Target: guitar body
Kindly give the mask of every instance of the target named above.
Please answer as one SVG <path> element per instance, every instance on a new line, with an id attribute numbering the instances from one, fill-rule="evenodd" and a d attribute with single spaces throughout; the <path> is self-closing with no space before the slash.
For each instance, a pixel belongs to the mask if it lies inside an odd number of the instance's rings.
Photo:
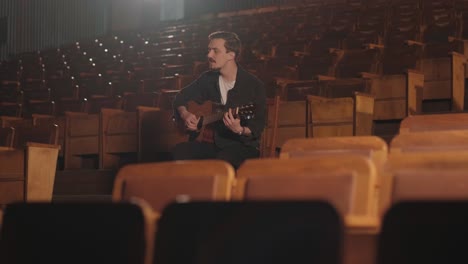
<path id="1" fill-rule="evenodd" d="M 194 101 L 187 102 L 187 110 L 192 113 L 196 116 L 200 118 L 197 131 L 190 131 L 186 130 L 185 124 L 182 122 L 179 123 L 179 128 L 184 131 L 184 133 L 188 134 L 188 140 L 214 143 L 214 130 L 215 122 L 222 119 L 226 110 L 224 106 L 218 103 L 214 103 L 210 101 L 205 101 L 204 103 L 200 104 Z M 234 115 L 242 119 L 249 119 L 253 117 L 253 105 L 246 105 L 248 106 L 243 106 L 232 109 Z"/>
<path id="2" fill-rule="evenodd" d="M 188 141 L 196 141 L 214 143 L 214 124 L 203 125 L 204 118 L 211 115 L 217 111 L 223 112 L 219 107 L 215 107 L 216 104 L 210 101 L 206 101 L 202 104 L 199 104 L 194 101 L 190 101 L 187 105 L 188 111 L 194 114 L 198 117 L 201 117 L 198 126 L 198 131 L 188 131 L 189 136 Z"/>

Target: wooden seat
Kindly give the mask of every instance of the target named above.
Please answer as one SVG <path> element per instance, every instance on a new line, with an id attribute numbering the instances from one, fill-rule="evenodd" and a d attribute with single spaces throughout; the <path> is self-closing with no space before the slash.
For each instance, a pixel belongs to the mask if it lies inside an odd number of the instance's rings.
<path id="1" fill-rule="evenodd" d="M 409 69 L 404 69 L 401 74 L 390 74 L 380 75 L 364 74 L 363 77 L 369 80 L 370 93 L 375 97 L 375 105 L 374 120 L 385 120 L 402 119 L 411 114 L 417 114 L 422 112 L 422 96 L 424 81 L 424 75 L 417 71 Z"/>
<path id="2" fill-rule="evenodd" d="M 429 152 L 452 151 L 466 151 L 468 148 L 468 130 L 449 130 L 445 131 L 435 131 L 421 132 L 405 133 L 397 135 L 390 143 L 390 153 L 422 152 Z"/>
<path id="3" fill-rule="evenodd" d="M 155 244 L 154 263 L 166 264 L 173 263 L 181 263 L 194 264 L 200 261 L 207 264 L 211 264 L 228 262 L 237 264 L 244 263 L 268 263 L 272 264 L 287 263 L 320 263 L 335 264 L 342 263 L 343 227 L 342 221 L 335 209 L 328 204 L 316 201 L 302 202 L 289 201 L 285 202 L 205 202 L 173 204 L 165 209 L 158 223 Z"/>
<path id="4" fill-rule="evenodd" d="M 386 142 L 380 138 L 375 136 L 344 136 L 342 137 L 332 137 L 310 138 L 301 138 L 289 139 L 282 145 L 279 157 L 283 159 L 312 156 L 331 155 L 342 155 L 357 154 L 371 159 L 379 169 L 385 164 L 387 158 L 388 148 Z"/>
<path id="5" fill-rule="evenodd" d="M 318 199 L 330 202 L 344 218 L 346 225 L 357 229 L 371 226 L 375 228 L 376 223 L 372 221 L 376 212 L 377 184 L 377 174 L 375 166 L 371 161 L 364 157 L 353 155 L 330 156 L 332 155 L 290 159 L 257 159 L 247 160 L 237 171 L 238 184 L 234 187 L 233 198 L 247 200 L 305 200 Z"/>
<path id="6" fill-rule="evenodd" d="M 12 148 L 0 150 L 0 166 L 2 169 L 0 173 L 0 204 L 5 204 L 16 201 L 51 201 L 55 177 L 59 146 L 46 144 L 28 142 L 25 146 L 17 149 Z"/>
<path id="7" fill-rule="evenodd" d="M 374 107 L 374 98 L 368 95 L 355 92 L 354 97 L 336 98 L 326 98 L 309 95 L 307 97 L 307 103 L 306 118 L 307 122 L 306 129 L 306 136 L 311 137 L 338 136 L 345 136 L 358 135 L 360 136 L 372 134 Z"/>
<path id="8" fill-rule="evenodd" d="M 65 262 L 72 263 L 150 263 L 147 247 L 151 248 L 152 242 L 147 238 L 152 237 L 149 221 L 148 209 L 144 204 L 116 203 L 19 203 L 8 205 L 5 210 L 1 235 L 2 257 L 6 263 L 61 263 Z"/>
<path id="9" fill-rule="evenodd" d="M 277 149 L 287 140 L 291 138 L 301 138 L 306 137 L 306 101 L 281 101 L 279 96 L 267 103 L 268 113 L 267 125 L 262 136 L 262 157 L 274 157 Z"/>
<path id="10" fill-rule="evenodd" d="M 423 112 L 431 113 L 438 112 L 450 112 L 448 111 L 461 112 L 464 110 L 465 91 L 465 73 L 466 57 L 462 54 L 454 52 L 442 58 L 425 58 L 420 61 L 420 70 L 424 75 L 423 104 Z M 447 100 L 447 105 L 437 106 L 437 100 Z M 431 104 L 431 101 L 435 101 L 436 104 Z"/>
<path id="11" fill-rule="evenodd" d="M 393 153 L 389 156 L 388 162 L 385 167 L 382 186 L 382 192 L 380 207 L 380 214 L 382 214 L 394 204 L 400 201 L 411 200 L 454 200 L 467 199 L 468 197 L 466 174 L 468 161 L 468 152 L 464 151 L 442 151 L 440 152 L 423 152 Z"/>
<path id="12" fill-rule="evenodd" d="M 100 143 L 99 158 L 99 169 L 118 169 L 123 163 L 121 162 L 132 162 L 136 161 L 138 143 L 137 145 L 137 112 L 127 112 L 117 109 L 112 109 L 102 108 L 100 115 L 100 127 L 99 136 L 101 144 Z M 125 161 L 125 155 L 128 160 Z"/>
<path id="13" fill-rule="evenodd" d="M 15 128 L 15 136 L 13 144 L 13 148 L 20 148 L 24 146 L 28 142 L 43 143 L 41 144 L 59 145 L 59 129 L 57 124 L 49 123 L 41 123 L 34 125 L 31 120 L 23 120 L 26 122 L 18 123 L 12 126 Z"/>
<path id="14" fill-rule="evenodd" d="M 396 205 L 385 215 L 380 236 L 376 263 L 380 264 L 401 263 L 451 263 L 467 261 L 467 256 L 464 249 L 468 246 L 467 236 L 468 232 L 467 224 L 468 218 L 468 205 L 466 201 L 420 201 L 418 202 L 407 202 Z"/>
<path id="15" fill-rule="evenodd" d="M 463 130 L 468 128 L 467 122 L 468 120 L 468 114 L 464 113 L 450 113 L 445 114 L 437 114 L 419 115 L 409 116 L 403 120 L 400 125 L 399 133 L 417 132 L 430 131 L 453 130 Z"/>
<path id="16" fill-rule="evenodd" d="M 88 166 L 85 162 L 91 160 L 97 160 L 99 152 L 99 115 L 75 112 L 66 112 L 64 143 L 65 145 L 64 152 L 64 169 L 79 169 Z M 97 167 L 94 163 L 91 167 Z"/>
<path id="17" fill-rule="evenodd" d="M 137 109 L 138 131 L 137 129 L 138 149 L 138 162 L 148 162 L 162 160 L 171 160 L 170 154 L 169 154 L 177 143 L 188 141 L 188 136 L 180 133 L 173 119 L 173 111 L 160 110 L 160 108 L 139 106 Z"/>
<path id="18" fill-rule="evenodd" d="M 243 199 L 247 201 L 258 200 L 305 200 L 318 199 L 330 202 L 345 220 L 346 232 L 344 239 L 344 263 L 374 263 L 374 250 L 379 221 L 377 217 L 376 210 L 379 203 L 380 181 L 374 164 L 367 158 L 355 153 L 349 153 L 335 154 L 330 153 L 325 155 L 317 155 L 280 160 L 273 159 L 251 160 L 246 161 L 238 171 L 238 183 L 234 189 L 233 198 Z"/>
<path id="19" fill-rule="evenodd" d="M 230 199 L 231 195 L 231 189 L 234 179 L 234 169 L 227 162 L 216 160 L 203 160 L 199 161 L 165 162 L 154 163 L 136 164 L 128 165 L 119 170 L 114 184 L 113 195 L 113 201 L 130 200 L 133 196 L 146 200 L 156 212 L 161 212 L 164 207 L 171 202 L 177 199 L 200 200 L 213 200 L 226 201 Z"/>

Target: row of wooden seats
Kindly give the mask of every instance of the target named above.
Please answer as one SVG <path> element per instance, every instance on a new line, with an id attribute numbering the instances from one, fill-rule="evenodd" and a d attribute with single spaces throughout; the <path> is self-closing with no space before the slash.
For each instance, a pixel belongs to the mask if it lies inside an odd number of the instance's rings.
<path id="1" fill-rule="evenodd" d="M 172 119 L 171 103 L 175 94 L 179 90 L 163 90 L 159 93 L 132 97 L 128 96 L 125 102 L 130 111 L 125 111 L 121 109 L 112 109 L 97 105 L 95 111 L 67 112 L 62 116 L 34 114 L 31 119 L 4 116 L 0 118 L 0 127 L 15 127 L 24 123 L 33 123 L 37 126 L 48 126 L 58 124 L 58 130 L 53 133 L 53 137 L 58 137 L 58 142 L 62 147 L 59 154 L 61 162 L 59 168 L 72 169 L 89 167 L 105 169 L 118 169 L 120 156 L 128 156 L 132 161 L 136 161 L 137 152 L 145 146 L 147 141 L 156 142 L 151 138 L 162 138 L 166 135 L 157 136 L 166 130 L 165 134 L 174 133 L 171 129 Z M 160 111 L 164 117 L 152 116 L 156 119 L 147 118 L 147 111 Z M 158 148 L 152 149 L 153 153 L 168 152 L 173 141 L 165 143 L 169 146 L 162 149 Z M 151 160 L 142 157 L 146 154 L 138 154 L 141 160 Z M 9 135 L 4 133 L 1 138 L 6 140 Z M 152 155 L 150 148 L 146 153 Z M 151 122 L 155 122 L 153 126 L 148 126 Z M 99 164 L 92 164 L 97 160 Z M 151 107 L 138 106 L 147 105 Z M 142 136 L 142 140 L 138 140 Z"/>
<path id="2" fill-rule="evenodd" d="M 248 160 L 239 170 L 231 190 L 233 199 L 255 200 L 320 198 L 330 200 L 344 218 L 350 234 L 347 241 L 356 247 L 346 256 L 351 260 L 369 261 L 375 256 L 369 255 L 375 241 L 375 233 L 378 228 L 379 219 L 391 205 L 401 200 L 466 199 L 466 191 L 459 185 L 463 177 L 467 159 L 466 152 L 444 152 L 442 147 L 439 152 L 400 154 L 392 153 L 387 161 L 387 148 L 385 142 L 374 137 L 346 139 L 337 137 L 326 139 L 307 139 L 310 144 L 299 140 L 295 146 L 305 149 L 310 146 L 310 151 L 292 151 L 285 147 L 285 151 L 280 159 Z M 168 189 L 163 187 L 161 198 L 154 191 L 161 183 L 164 173 L 159 177 L 150 175 L 151 167 L 155 173 L 165 166 L 174 175 L 177 166 L 185 167 L 183 179 L 187 179 L 187 174 L 194 171 L 197 164 L 186 165 L 180 163 L 169 165 L 146 164 L 136 165 L 132 168 L 126 167 L 120 171 L 116 183 L 118 197 L 122 197 L 119 190 L 132 192 L 137 197 L 140 192 L 136 191 L 138 181 L 149 191 L 142 193 L 153 202 L 159 201 L 155 207 L 161 207 L 160 201 L 168 200 Z M 170 200 L 182 193 L 182 199 L 207 199 L 207 193 L 214 199 L 225 199 L 225 195 L 216 197 L 214 193 L 208 192 L 203 195 L 196 193 L 188 193 L 187 186 L 200 186 L 204 183 L 188 181 L 182 191 L 170 194 Z M 226 189 L 226 180 L 219 180 L 217 175 L 208 186 L 218 182 L 223 183 L 223 187 L 214 187 L 214 190 Z M 150 188 L 148 184 L 142 184 L 143 179 L 152 179 L 159 183 Z M 180 181 L 171 176 L 172 187 Z M 281 159 L 293 155 L 301 156 L 303 158 Z M 200 180 L 202 172 L 194 172 Z M 132 186 L 129 190 L 121 186 Z M 369 156 L 374 162 L 369 163 Z M 348 198 L 343 196 L 347 192 Z M 439 188 L 444 185 L 448 188 Z"/>
<path id="3" fill-rule="evenodd" d="M 60 147 L 58 144 L 58 129 L 57 125 L 33 126 L 31 125 L 1 128 L 0 134 L 4 134 L 5 140 L 0 147 L 0 204 L 6 204 L 13 201 L 35 201 L 40 200 L 47 201 L 52 199 L 53 188 L 54 184 L 58 155 Z"/>
<path id="4" fill-rule="evenodd" d="M 325 146 L 325 150 L 319 151 L 311 158 L 293 158 L 294 155 L 302 156 L 306 153 L 293 154 L 285 146 L 282 159 L 288 156 L 289 160 L 274 159 L 252 160 L 244 164 L 235 177 L 232 167 L 221 161 L 174 162 L 166 163 L 140 164 L 127 166 L 120 171 L 115 184 L 114 200 L 127 200 L 134 196 L 146 199 L 155 210 L 159 210 L 176 197 L 181 201 L 192 200 L 228 200 L 230 192 L 231 199 L 242 199 L 251 200 L 276 198 L 295 199 L 307 197 L 329 199 L 343 216 L 347 227 L 355 227 L 347 239 L 347 245 L 358 246 L 363 237 L 362 228 L 374 226 L 375 222 L 366 217 L 371 212 L 378 215 L 382 214 L 375 203 L 375 197 L 386 193 L 382 178 L 389 175 L 377 175 L 379 164 L 383 164 L 386 153 L 386 143 L 373 137 L 368 139 L 356 137 L 348 140 L 339 137 L 326 139 L 308 139 L 309 142 L 323 142 L 312 147 L 313 152 L 319 150 L 319 146 Z M 400 200 L 423 199 L 464 199 L 463 190 L 454 188 L 452 183 L 459 183 L 463 176 L 463 169 L 466 163 L 466 156 L 462 153 L 424 153 L 415 155 L 395 155 L 389 158 L 384 168 L 393 174 L 393 187 L 391 192 L 391 204 Z M 365 251 L 353 251 L 344 254 L 348 261 L 358 258 L 362 261 L 364 256 L 369 262 L 373 257 L 372 248 L 364 247 Z M 333 189 L 337 188 L 342 191 L 327 192 L 317 187 L 320 182 Z M 306 180 L 308 184 L 296 184 L 292 178 Z M 444 186 L 452 186 L 446 193 L 441 187 L 440 181 L 446 182 Z M 297 173 L 291 173 L 298 164 L 303 164 Z M 371 157 L 372 162 L 366 158 L 352 155 L 350 153 Z M 367 192 L 357 192 L 357 188 L 363 187 Z M 339 155 L 339 146 L 346 154 Z M 273 186 L 270 190 L 265 185 L 269 183 Z M 287 179 L 281 180 L 281 176 L 288 176 Z M 343 149 L 346 145 L 350 146 L 349 150 Z M 196 180 L 188 174 L 195 174 Z M 307 144 L 297 144 L 304 148 Z M 414 192 L 415 184 L 419 192 Z M 422 172 L 415 169 L 423 167 Z M 348 198 L 341 194 L 348 193 Z M 204 167 L 203 172 L 197 169 Z M 324 157 L 324 152 L 330 152 Z M 206 177 L 212 171 L 212 176 Z M 369 177 L 366 183 L 366 173 Z M 292 183 L 291 188 L 285 188 Z M 383 210 L 389 207 L 379 207 Z M 349 195 L 355 197 L 350 200 Z M 353 182 L 352 187 L 348 186 Z M 335 140 L 335 144 L 330 144 Z"/>
<path id="5" fill-rule="evenodd" d="M 346 246 L 342 220 L 331 205 L 315 201 L 300 201 L 252 202 L 196 202 L 172 204 L 164 210 L 160 219 L 156 222 L 147 205 L 140 202 L 129 203 L 11 204 L 6 209 L 0 237 L 0 252 L 5 263 L 62 263 L 66 261 L 72 263 L 163 263 L 197 263 L 201 259 L 206 263 L 218 263 L 227 259 L 232 263 L 281 263 L 293 261 L 297 263 L 363 263 L 346 261 Z M 466 201 L 454 202 L 419 202 L 398 203 L 384 216 L 384 223 L 375 249 L 369 249 L 377 257 L 368 263 L 380 264 L 393 263 L 412 263 L 416 262 L 437 263 L 448 261 L 464 261 L 466 257 L 463 250 L 466 245 Z"/>
<path id="6" fill-rule="evenodd" d="M 306 100 L 300 101 L 283 101 L 277 96 L 274 101 L 270 101 L 268 105 L 268 122 L 262 139 L 261 150 L 262 156 L 266 157 L 275 155 L 275 151 L 287 140 L 292 138 L 311 137 L 352 136 L 373 135 L 373 120 L 375 108 L 374 97 L 363 93 L 354 92 L 353 97 L 346 97 L 328 98 L 317 96 L 307 95 Z"/>

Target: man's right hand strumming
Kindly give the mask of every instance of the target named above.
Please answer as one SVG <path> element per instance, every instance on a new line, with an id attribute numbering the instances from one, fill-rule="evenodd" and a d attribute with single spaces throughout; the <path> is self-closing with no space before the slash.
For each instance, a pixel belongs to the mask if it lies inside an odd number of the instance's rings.
<path id="1" fill-rule="evenodd" d="M 198 130 L 198 127 L 197 127 L 199 120 L 196 116 L 187 110 L 185 106 L 180 106 L 178 109 L 178 111 L 182 120 L 183 120 L 185 125 L 188 131 L 189 130 L 194 131 Z"/>

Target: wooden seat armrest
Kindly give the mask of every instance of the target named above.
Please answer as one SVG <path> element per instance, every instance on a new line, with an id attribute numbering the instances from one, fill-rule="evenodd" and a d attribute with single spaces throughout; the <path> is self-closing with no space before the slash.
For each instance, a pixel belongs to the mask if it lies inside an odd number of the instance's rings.
<path id="1" fill-rule="evenodd" d="M 235 201 L 238 200 L 240 200 L 239 201 L 244 199 L 245 192 L 245 188 L 248 180 L 247 178 L 238 177 L 232 182 L 232 186 L 231 199 Z"/>
<path id="2" fill-rule="evenodd" d="M 464 42 L 462 43 L 468 42 L 468 40 L 466 39 L 459 38 L 454 36 L 448 36 L 448 41 L 451 42 L 456 42 L 454 41 L 460 42 Z"/>
<path id="3" fill-rule="evenodd" d="M 354 94 L 356 96 L 365 96 L 370 98 L 374 98 L 376 97 L 368 93 L 361 92 L 355 91 Z"/>
<path id="4" fill-rule="evenodd" d="M 292 71 L 297 71 L 298 67 L 299 66 L 294 65 L 296 66 L 290 66 L 288 65 L 283 67 L 285 67 L 285 69 Z"/>
<path id="5" fill-rule="evenodd" d="M 453 52 L 449 52 L 449 55 L 458 57 L 464 61 L 465 64 L 467 60 L 465 56 L 466 55 L 460 54 L 462 53 L 455 52 L 451 51 Z"/>
<path id="6" fill-rule="evenodd" d="M 16 150 L 14 148 L 5 146 L 0 146 L 0 151 L 7 151 Z"/>
<path id="7" fill-rule="evenodd" d="M 10 116 L 6 116 L 0 115 L 0 120 L 9 121 L 20 121 L 24 119 L 21 117 Z"/>
<path id="8" fill-rule="evenodd" d="M 343 52 L 343 50 L 338 48 L 330 48 L 328 49 L 329 53 L 338 53 Z"/>
<path id="9" fill-rule="evenodd" d="M 26 145 L 28 147 L 35 147 L 48 148 L 52 148 L 59 149 L 60 151 L 61 146 L 59 145 L 46 144 L 42 143 L 32 142 L 27 142 Z"/>
<path id="10" fill-rule="evenodd" d="M 405 43 L 406 44 L 410 46 L 416 45 L 422 47 L 426 44 L 423 43 L 418 41 L 412 40 L 406 40 Z"/>
<path id="11" fill-rule="evenodd" d="M 418 74 L 422 75 L 423 73 L 421 71 L 414 69 L 406 69 L 406 73 Z"/>
<path id="12" fill-rule="evenodd" d="M 346 215 L 344 219 L 345 225 L 347 228 L 347 232 L 352 233 L 357 233 L 361 234 L 363 233 L 376 234 L 379 232 L 380 226 L 380 221 L 377 216 L 372 216 L 350 215 Z"/>
<path id="13" fill-rule="evenodd" d="M 79 112 L 65 111 L 65 116 L 84 116 L 89 115 L 88 113 L 84 112 Z"/>
<path id="14" fill-rule="evenodd" d="M 293 55 L 296 57 L 301 57 L 310 55 L 310 52 L 298 51 L 293 51 Z"/>
<path id="15" fill-rule="evenodd" d="M 46 114 L 32 114 L 31 116 L 33 120 L 42 119 L 55 119 L 55 116 Z"/>
<path id="16" fill-rule="evenodd" d="M 137 106 L 137 110 L 140 111 L 144 112 L 149 111 L 160 111 L 161 109 L 157 107 L 141 106 Z"/>
<path id="17" fill-rule="evenodd" d="M 280 87 L 284 87 L 289 84 L 294 84 L 298 83 L 307 82 L 307 80 L 302 80 L 288 79 L 280 77 L 274 77 L 274 81 L 276 86 Z"/>
<path id="18" fill-rule="evenodd" d="M 361 77 L 362 78 L 369 79 L 373 79 L 381 77 L 380 76 L 380 75 L 372 73 L 366 72 L 362 72 L 360 73 Z"/>
<path id="19" fill-rule="evenodd" d="M 20 82 L 11 80 L 2 80 L 1 83 L 2 84 L 4 85 L 15 84 L 18 86 L 20 86 Z"/>
<path id="20" fill-rule="evenodd" d="M 372 43 L 367 43 L 363 45 L 365 46 L 364 47 L 367 49 L 384 49 L 384 45 Z"/>
<path id="21" fill-rule="evenodd" d="M 337 80 L 336 79 L 336 77 L 323 75 L 319 75 L 315 76 L 315 79 L 321 81 Z"/>

